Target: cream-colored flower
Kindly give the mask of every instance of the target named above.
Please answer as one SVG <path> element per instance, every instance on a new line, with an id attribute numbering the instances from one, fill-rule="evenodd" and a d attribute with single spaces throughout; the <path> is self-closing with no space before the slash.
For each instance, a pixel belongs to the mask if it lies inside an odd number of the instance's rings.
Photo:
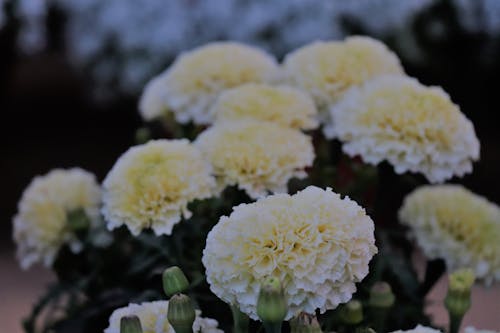
<path id="1" fill-rule="evenodd" d="M 467 333 L 500 333 L 500 331 L 491 330 L 485 329 L 476 329 L 476 328 L 472 326 L 469 326 L 464 329 L 464 332 Z"/>
<path id="2" fill-rule="evenodd" d="M 416 240 L 426 256 L 431 259 L 440 258 L 445 259 L 448 271 L 454 271 L 461 268 L 473 268 L 476 277 L 488 284 L 500 280 L 500 208 L 486 199 L 471 192 L 459 185 L 440 185 L 438 186 L 422 186 L 407 196 L 399 212 L 401 222 L 411 227 L 411 234 Z"/>
<path id="3" fill-rule="evenodd" d="M 289 309 L 287 319 L 301 311 L 312 313 L 317 309 L 323 312 L 351 299 L 356 289 L 355 282 L 361 281 L 368 273 L 368 263 L 377 250 L 374 244 L 374 224 L 361 207 L 347 197 L 343 199 L 329 189 L 325 190 L 311 186 L 294 195 L 282 194 L 271 195 L 251 204 L 242 204 L 234 208 L 230 217 L 222 217 L 208 235 L 202 259 L 211 290 L 222 300 L 236 306 L 253 319 L 257 319 L 256 306 L 260 285 L 265 277 L 273 276 L 279 278 L 283 285 Z"/>
<path id="4" fill-rule="evenodd" d="M 181 220 L 181 214 L 186 218 L 190 218 L 190 213 L 187 209 L 187 204 L 196 199 L 203 199 L 211 196 L 216 182 L 211 175 L 211 167 L 203 158 L 201 152 L 191 145 L 188 140 L 155 140 L 142 145 L 132 147 L 120 157 L 103 182 L 103 201 L 104 205 L 102 211 L 107 221 L 109 230 L 125 224 L 134 235 L 138 235 L 142 229 L 151 227 L 157 235 L 165 234 L 170 235 L 174 226 Z"/>
<path id="5" fill-rule="evenodd" d="M 288 127 L 307 130 L 317 128 L 318 122 L 316 118 L 317 112 L 314 102 L 307 94 L 295 88 L 284 86 L 273 86 L 265 84 L 247 84 L 226 91 L 220 95 L 212 111 L 217 121 L 235 121 L 249 119 L 273 122 Z"/>
<path id="6" fill-rule="evenodd" d="M 209 112 L 211 107 L 220 93 L 225 90 L 247 83 L 270 82 L 279 79 L 279 67 L 275 59 L 263 51 L 254 47 L 234 42 L 217 42 L 211 43 L 180 55 L 167 71 L 164 78 L 165 86 L 163 98 L 166 105 L 174 114 L 177 121 L 181 123 L 192 121 L 197 124 L 211 124 L 214 116 Z"/>
<path id="7" fill-rule="evenodd" d="M 139 318 L 144 333 L 176 333 L 167 320 L 168 301 L 155 301 L 138 304 L 130 304 L 126 307 L 116 309 L 112 314 L 109 320 L 109 325 L 104 331 L 104 333 L 120 333 L 120 321 L 122 317 L 134 315 Z M 217 328 L 219 323 L 213 319 L 201 317 L 201 311 L 197 310 L 195 320 L 193 324 L 193 331 L 203 333 L 223 333 L 223 331 Z"/>
<path id="8" fill-rule="evenodd" d="M 47 267 L 51 266 L 61 246 L 67 243 L 74 252 L 78 252 L 82 245 L 73 232 L 68 221 L 68 214 L 82 210 L 93 225 L 99 224 L 99 210 L 101 195 L 100 188 L 93 174 L 78 168 L 70 169 L 55 169 L 43 176 L 36 176 L 25 190 L 18 205 L 18 212 L 13 221 L 13 236 L 17 246 L 17 256 L 21 266 L 26 269 L 36 262 L 42 262 Z"/>
<path id="9" fill-rule="evenodd" d="M 239 122 L 223 122 L 217 124 L 200 134 L 195 143 L 213 165 L 215 175 L 221 189 L 228 185 L 236 185 L 247 192 L 254 199 L 265 195 L 269 192 L 287 192 L 287 182 L 294 177 L 302 178 L 306 176 L 304 169 L 312 165 L 314 158 L 314 151 L 310 137 L 297 130 L 283 127 L 273 123 L 247 120 Z"/>
<path id="10" fill-rule="evenodd" d="M 460 111 L 447 94 L 439 87 L 427 87 L 422 85 L 415 79 L 399 76 L 387 76 L 377 78 L 360 87 L 351 89 L 340 102 L 331 108 L 332 126 L 326 128 L 325 133 L 330 137 L 336 137 L 343 141 L 343 150 L 351 156 L 360 155 L 366 163 L 377 164 L 385 159 L 392 164 L 397 173 L 403 173 L 407 171 L 423 173 L 431 183 L 441 182 L 454 176 L 462 176 L 472 170 L 472 161 L 479 159 L 479 143 L 472 124 Z"/>
<path id="11" fill-rule="evenodd" d="M 149 121 L 162 116 L 168 111 L 168 107 L 165 102 L 164 97 L 167 86 L 166 74 L 162 73 L 151 80 L 146 85 L 140 98 L 139 103 L 139 111 L 143 119 Z"/>
<path id="12" fill-rule="evenodd" d="M 417 325 L 414 329 L 406 330 L 405 331 L 401 330 L 395 331 L 391 333 L 441 333 L 441 331 L 436 329 L 420 325 Z"/>
<path id="13" fill-rule="evenodd" d="M 285 75 L 288 82 L 310 93 L 315 100 L 326 123 L 331 122 L 328 118 L 327 107 L 337 102 L 350 87 L 358 85 L 377 76 L 385 74 L 403 74 L 403 70 L 397 56 L 382 43 L 372 38 L 356 36 L 347 38 L 343 41 L 334 41 L 326 42 L 320 41 L 314 42 L 296 50 L 286 56 L 284 63 Z"/>

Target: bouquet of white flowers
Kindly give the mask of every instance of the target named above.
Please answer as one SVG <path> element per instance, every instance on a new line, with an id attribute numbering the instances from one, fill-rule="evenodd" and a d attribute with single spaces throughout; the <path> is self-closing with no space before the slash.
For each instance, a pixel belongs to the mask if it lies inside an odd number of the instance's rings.
<path id="1" fill-rule="evenodd" d="M 13 222 L 19 262 L 24 269 L 39 261 L 56 272 L 57 281 L 40 300 L 24 323 L 27 332 L 183 333 L 232 331 L 240 333 L 264 330 L 268 332 L 386 332 L 415 328 L 407 332 L 437 332 L 424 312 L 424 297 L 447 269 L 451 276 L 445 304 L 450 314 L 449 333 L 457 333 L 464 314 L 469 310 L 471 286 L 475 281 L 489 285 L 500 282 L 500 207 L 458 185 L 440 184 L 470 172 L 481 148 L 472 124 L 442 88 L 426 86 L 405 74 L 397 56 L 377 40 L 360 36 L 338 41 L 315 42 L 290 52 L 281 63 L 265 51 L 236 42 L 214 42 L 179 55 L 172 65 L 146 85 L 138 106 L 146 124 L 136 132 L 137 145 L 122 154 L 100 185 L 90 172 L 80 169 L 57 169 L 35 178 L 24 192 Z M 428 259 L 423 280 L 419 279 L 410 258 L 419 247 Z M 162 133 L 153 137 L 149 125 L 162 123 Z"/>

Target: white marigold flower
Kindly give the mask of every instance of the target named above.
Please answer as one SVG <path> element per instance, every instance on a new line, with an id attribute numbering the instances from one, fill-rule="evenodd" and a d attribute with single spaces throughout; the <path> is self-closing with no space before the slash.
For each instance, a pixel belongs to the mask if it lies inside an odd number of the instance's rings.
<path id="1" fill-rule="evenodd" d="M 289 309 L 286 320 L 301 311 L 312 313 L 317 309 L 324 312 L 350 300 L 356 289 L 355 282 L 361 281 L 368 273 L 368 263 L 377 250 L 374 244 L 374 224 L 361 207 L 349 198 L 342 198 L 330 189 L 325 190 L 312 186 L 294 195 L 282 194 L 271 195 L 250 204 L 242 204 L 233 208 L 232 215 L 222 217 L 208 235 L 202 259 L 211 290 L 220 298 L 226 302 L 236 306 L 253 319 L 257 319 L 256 306 L 260 285 L 264 278 L 271 276 L 279 278 L 283 285 Z"/>
<path id="2" fill-rule="evenodd" d="M 273 123 L 246 120 L 239 122 L 226 122 L 218 123 L 200 134 L 195 143 L 212 164 L 220 189 L 226 186 L 236 185 L 247 192 L 250 197 L 255 198 L 267 195 L 269 191 L 274 193 L 281 192 L 287 192 L 287 183 L 292 177 L 302 178 L 306 177 L 305 168 L 312 165 L 314 158 L 314 149 L 310 137 L 297 130 L 283 127 Z"/>
<path id="3" fill-rule="evenodd" d="M 101 197 L 100 188 L 93 174 L 78 168 L 70 169 L 55 169 L 43 176 L 36 176 L 23 193 L 18 206 L 18 212 L 13 221 L 13 237 L 17 245 L 17 256 L 21 266 L 26 269 L 36 262 L 41 262 L 48 267 L 52 265 L 61 246 L 68 244 L 73 252 L 78 252 L 82 245 L 70 227 L 67 216 L 71 213 L 82 210 L 93 225 L 99 224 L 99 209 Z"/>
<path id="4" fill-rule="evenodd" d="M 140 98 L 139 103 L 139 111 L 141 115 L 144 120 L 149 121 L 162 116 L 168 111 L 168 107 L 165 102 L 164 99 L 165 92 L 167 88 L 167 84 L 165 72 L 151 79 L 146 85 Z"/>
<path id="5" fill-rule="evenodd" d="M 217 121 L 235 121 L 249 119 L 273 122 L 287 127 L 306 130 L 318 127 L 317 112 L 314 102 L 309 95 L 295 88 L 284 86 L 273 86 L 265 84 L 256 84 L 250 83 L 226 91 L 220 95 L 212 111 Z"/>
<path id="6" fill-rule="evenodd" d="M 458 106 L 451 101 L 449 95 L 440 88 L 423 86 L 415 79 L 398 76 L 386 76 L 377 78 L 360 87 L 351 89 L 340 102 L 331 108 L 332 126 L 325 128 L 325 134 L 330 137 L 336 137 L 343 141 L 343 151 L 351 156 L 360 155 L 366 163 L 377 164 L 385 159 L 393 165 L 396 172 L 400 174 L 407 171 L 423 173 L 431 183 L 442 182 L 456 175 L 461 176 L 472 171 L 472 161 L 479 159 L 480 146 L 472 124 L 460 111 Z"/>
<path id="7" fill-rule="evenodd" d="M 472 326 L 468 326 L 464 329 L 464 333 L 500 333 L 500 331 L 489 330 L 485 329 L 476 329 L 476 328 Z"/>
<path id="8" fill-rule="evenodd" d="M 414 329 L 406 330 L 405 331 L 401 330 L 395 331 L 391 333 L 441 333 L 441 331 L 436 329 L 420 325 L 417 325 Z"/>
<path id="9" fill-rule="evenodd" d="M 190 213 L 187 209 L 187 204 L 196 199 L 203 199 L 211 196 L 216 182 L 211 175 L 211 168 L 209 163 L 204 160 L 200 151 L 190 144 L 188 140 L 157 140 L 151 141 L 146 144 L 132 147 L 119 158 L 103 182 L 103 207 L 102 212 L 107 221 L 109 230 L 125 224 L 133 235 L 138 235 L 142 229 L 151 227 L 156 235 L 171 234 L 173 228 L 181 219 L 181 214 L 186 218 L 190 218 Z"/>
<path id="10" fill-rule="evenodd" d="M 168 301 L 154 301 L 137 304 L 132 303 L 125 307 L 117 309 L 113 312 L 109 320 L 109 325 L 104 331 L 104 333 L 120 333 L 120 321 L 122 317 L 134 315 L 139 318 L 144 333 L 175 333 L 174 329 L 169 323 L 167 319 Z M 197 310 L 195 320 L 193 324 L 193 332 L 210 333 L 223 333 L 223 331 L 218 328 L 218 322 L 213 319 L 201 317 L 201 311 Z"/>
<path id="11" fill-rule="evenodd" d="M 279 67 L 275 59 L 263 51 L 251 46 L 233 42 L 211 43 L 180 55 L 166 73 L 164 78 L 165 88 L 163 97 L 166 105 L 174 114 L 177 121 L 181 123 L 192 121 L 197 124 L 211 124 L 214 116 L 210 113 L 210 108 L 222 91 L 247 83 L 271 82 L 279 78 Z"/>
<path id="12" fill-rule="evenodd" d="M 422 186 L 407 196 L 399 212 L 399 217 L 402 223 L 411 227 L 411 234 L 416 240 L 426 256 L 431 259 L 441 258 L 445 260 L 447 268 L 450 272 L 462 268 L 472 268 L 477 278 L 488 284 L 500 281 L 500 208 L 486 199 L 471 192 L 459 185 L 436 185 L 434 186 Z"/>
<path id="13" fill-rule="evenodd" d="M 382 43 L 372 38 L 356 36 L 347 38 L 343 41 L 331 41 L 327 42 L 321 41 L 314 42 L 296 50 L 286 56 L 284 62 L 285 75 L 288 82 L 293 85 L 301 88 L 310 93 L 315 100 L 326 123 L 331 122 L 328 118 L 327 107 L 336 103 L 349 88 L 360 84 L 379 75 L 388 74 L 404 74 L 398 57 Z"/>

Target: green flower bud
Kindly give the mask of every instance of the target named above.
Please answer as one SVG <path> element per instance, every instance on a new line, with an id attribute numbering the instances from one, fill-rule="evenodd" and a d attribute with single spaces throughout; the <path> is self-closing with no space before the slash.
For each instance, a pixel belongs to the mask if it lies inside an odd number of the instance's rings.
<path id="1" fill-rule="evenodd" d="M 316 316 L 302 312 L 296 317 L 290 321 L 291 333 L 322 333 L 321 328 L 317 320 Z"/>
<path id="2" fill-rule="evenodd" d="M 129 315 L 131 316 L 125 316 L 120 319 L 120 333 L 143 333 L 140 321 L 138 317 L 134 315 Z"/>
<path id="3" fill-rule="evenodd" d="M 389 284 L 385 282 L 376 282 L 370 290 L 370 295 L 368 303 L 370 310 L 368 314 L 369 320 L 371 325 L 375 328 L 377 332 L 384 332 L 386 324 L 391 308 L 394 304 L 395 300 L 395 297 L 393 293 Z"/>
<path id="4" fill-rule="evenodd" d="M 141 127 L 137 129 L 135 133 L 135 140 L 136 144 L 143 144 L 148 142 L 152 138 L 150 130 L 146 127 Z"/>
<path id="5" fill-rule="evenodd" d="M 194 308 L 190 298 L 183 294 L 176 294 L 170 298 L 168 308 L 167 314 L 167 318 L 169 322 L 174 329 L 176 333 L 192 333 L 192 327 L 196 316 Z"/>
<path id="6" fill-rule="evenodd" d="M 176 294 L 184 292 L 189 287 L 189 283 L 186 277 L 180 268 L 176 266 L 172 266 L 164 270 L 162 277 L 163 283 L 163 288 L 166 295 L 170 297 Z"/>
<path id="7" fill-rule="evenodd" d="M 341 318 L 344 323 L 350 325 L 356 325 L 362 322 L 363 318 L 363 314 L 362 305 L 359 301 L 355 300 L 351 300 L 342 307 L 340 313 Z"/>
<path id="8" fill-rule="evenodd" d="M 392 307 L 395 301 L 395 297 L 393 293 L 389 284 L 385 282 L 376 282 L 370 290 L 369 305 L 370 307 L 379 308 L 388 308 Z"/>
<path id="9" fill-rule="evenodd" d="M 451 295 L 449 292 L 445 298 L 445 306 L 450 314 L 451 314 L 455 316 L 464 316 L 469 309 L 470 309 L 471 305 L 470 295 L 468 296 L 463 296 Z"/>
<path id="10" fill-rule="evenodd" d="M 469 294 L 472 286 L 474 282 L 475 278 L 473 271 L 470 269 L 461 269 L 456 271 L 449 276 L 449 292 L 462 293 Z"/>
<path id="11" fill-rule="evenodd" d="M 448 292 L 445 299 L 445 305 L 450 314 L 454 316 L 458 316 L 462 317 L 469 309 L 471 305 L 471 288 L 474 282 L 475 278 L 472 270 L 468 269 L 461 269 L 449 275 L 449 281 Z"/>
<path id="12" fill-rule="evenodd" d="M 450 318 L 450 333 L 458 333 L 462 319 L 471 306 L 471 288 L 474 282 L 475 278 L 473 271 L 469 269 L 461 269 L 449 275 L 449 282 L 448 291 L 444 301 L 445 306 L 448 311 Z"/>
<path id="13" fill-rule="evenodd" d="M 284 292 L 279 279 L 272 277 L 268 277 L 262 284 L 257 303 L 257 313 L 262 322 L 266 323 L 281 323 L 286 316 L 288 310 Z"/>

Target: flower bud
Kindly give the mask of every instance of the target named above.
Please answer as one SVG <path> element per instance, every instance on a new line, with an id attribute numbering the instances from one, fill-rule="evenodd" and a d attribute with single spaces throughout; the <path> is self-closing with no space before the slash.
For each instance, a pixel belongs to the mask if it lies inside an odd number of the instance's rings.
<path id="1" fill-rule="evenodd" d="M 257 313 L 262 322 L 266 323 L 281 323 L 285 318 L 288 311 L 283 289 L 279 279 L 272 277 L 268 277 L 262 284 L 257 303 Z"/>
<path id="2" fill-rule="evenodd" d="M 456 292 L 461 292 L 470 293 L 470 290 L 474 282 L 475 278 L 473 271 L 470 269 L 461 269 L 456 271 L 449 276 L 449 290 Z"/>
<path id="3" fill-rule="evenodd" d="M 140 320 L 137 316 L 133 315 L 129 315 L 131 316 L 125 316 L 120 319 L 120 333 L 143 333 L 141 325 Z"/>
<path id="4" fill-rule="evenodd" d="M 389 284 L 385 282 L 380 281 L 375 283 L 370 290 L 369 305 L 370 307 L 379 308 L 388 308 L 392 307 L 395 301 L 395 297 L 393 293 Z"/>
<path id="5" fill-rule="evenodd" d="M 368 304 L 370 308 L 368 315 L 369 323 L 374 327 L 377 332 L 384 332 L 389 314 L 392 307 L 395 301 L 395 297 L 393 293 L 389 284 L 385 282 L 376 282 L 370 290 L 370 294 Z"/>
<path id="6" fill-rule="evenodd" d="M 167 318 L 169 322 L 174 329 L 176 333 L 192 333 L 192 327 L 196 316 L 194 308 L 190 298 L 186 295 L 182 294 L 176 294 L 170 298 L 168 308 L 167 314 Z"/>
<path id="7" fill-rule="evenodd" d="M 322 333 L 321 328 L 319 324 L 315 315 L 308 314 L 303 312 L 296 317 L 290 321 L 291 333 Z"/>
<path id="8" fill-rule="evenodd" d="M 164 270 L 162 277 L 163 283 L 163 288 L 166 295 L 170 297 L 176 294 L 184 292 L 189 286 L 189 283 L 186 277 L 180 268 L 176 266 L 172 266 Z"/>
<path id="9" fill-rule="evenodd" d="M 363 314 L 362 305 L 359 301 L 355 300 L 351 300 L 342 307 L 340 313 L 342 321 L 346 324 L 351 325 L 356 325 L 362 322 L 363 318 Z"/>
<path id="10" fill-rule="evenodd" d="M 474 282 L 475 278 L 473 271 L 469 269 L 461 269 L 449 275 L 449 281 L 448 292 L 445 299 L 445 305 L 451 316 L 459 317 L 463 317 L 470 307 L 471 305 L 471 288 Z"/>

